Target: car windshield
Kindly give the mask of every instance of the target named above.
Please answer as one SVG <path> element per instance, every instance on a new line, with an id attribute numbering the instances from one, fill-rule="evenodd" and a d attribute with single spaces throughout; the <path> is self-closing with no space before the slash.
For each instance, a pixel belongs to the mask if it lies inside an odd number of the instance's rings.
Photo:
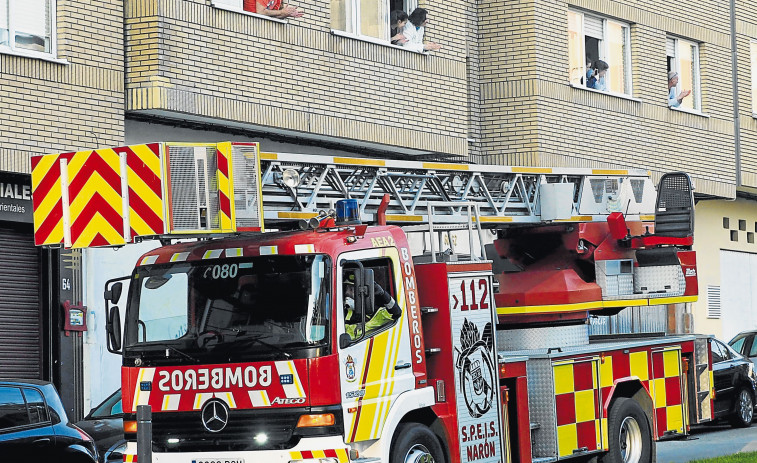
<path id="1" fill-rule="evenodd" d="M 99 405 L 91 411 L 91 418 L 96 418 L 119 417 L 123 415 L 121 396 L 121 391 L 120 388 Z"/>
<path id="2" fill-rule="evenodd" d="M 125 327 L 125 347 L 132 351 L 163 350 L 166 356 L 177 355 L 193 360 L 209 350 L 221 348 L 236 353 L 276 353 L 291 357 L 287 352 L 301 348 L 327 345 L 329 336 L 328 317 L 329 258 L 322 255 L 274 255 L 239 259 L 216 259 L 208 261 L 139 267 L 133 276 Z"/>

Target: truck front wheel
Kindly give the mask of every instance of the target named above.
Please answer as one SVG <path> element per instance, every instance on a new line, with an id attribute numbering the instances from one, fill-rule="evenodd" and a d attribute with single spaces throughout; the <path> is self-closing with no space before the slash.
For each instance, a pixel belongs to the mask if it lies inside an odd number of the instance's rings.
<path id="1" fill-rule="evenodd" d="M 651 449 L 652 445 L 652 438 L 648 419 L 642 408 L 635 400 L 627 398 L 618 398 L 613 404 L 608 417 L 609 451 L 602 459 L 602 463 L 648 463 L 652 461 Z"/>
<path id="2" fill-rule="evenodd" d="M 394 441 L 390 455 L 390 463 L 445 463 L 444 454 L 440 442 L 431 430 L 426 426 L 416 423 L 404 423 L 399 426 L 395 434 Z"/>

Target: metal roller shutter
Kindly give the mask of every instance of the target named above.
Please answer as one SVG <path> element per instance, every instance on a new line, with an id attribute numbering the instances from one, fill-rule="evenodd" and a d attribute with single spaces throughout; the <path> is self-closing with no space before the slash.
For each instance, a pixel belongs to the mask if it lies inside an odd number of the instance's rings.
<path id="1" fill-rule="evenodd" d="M 41 363 L 41 332 L 40 275 L 39 250 L 34 246 L 32 231 L 21 231 L 0 227 L 0 379 L 18 378 L 23 379 L 41 379 L 42 372 Z"/>

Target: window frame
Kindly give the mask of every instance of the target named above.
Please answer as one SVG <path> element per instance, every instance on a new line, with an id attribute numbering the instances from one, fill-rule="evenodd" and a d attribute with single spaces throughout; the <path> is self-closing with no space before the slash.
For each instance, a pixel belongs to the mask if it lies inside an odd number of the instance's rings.
<path id="1" fill-rule="evenodd" d="M 673 65 L 670 70 L 679 73 L 678 91 L 681 91 L 680 66 L 680 46 L 682 42 L 694 46 L 696 51 L 693 57 L 695 73 L 692 84 L 693 88 L 691 89 L 692 93 L 690 96 L 694 102 L 694 106 L 692 109 L 680 106 L 676 107 L 668 106 L 669 109 L 687 112 L 692 112 L 698 114 L 702 114 L 702 104 L 701 95 L 702 91 L 701 82 L 701 62 L 700 58 L 701 48 L 699 42 L 681 37 L 668 34 L 666 40 L 674 40 L 674 56 L 670 57 L 667 53 L 667 43 L 666 46 L 666 58 L 672 58 Z"/>
<path id="2" fill-rule="evenodd" d="M 344 0 L 345 10 L 344 14 L 345 18 L 345 30 L 335 28 L 332 21 L 330 24 L 331 32 L 335 35 L 339 35 L 366 41 L 399 48 L 405 48 L 391 44 L 391 37 L 386 38 L 376 37 L 370 35 L 362 34 L 360 29 L 361 25 L 360 8 L 362 0 Z M 418 0 L 404 0 L 406 11 L 408 15 L 418 6 Z M 389 2 L 387 2 L 386 30 L 391 30 L 390 17 L 391 12 L 389 6 Z"/>
<path id="3" fill-rule="evenodd" d="M 344 286 L 344 277 L 346 269 L 342 263 L 359 261 L 366 269 L 374 269 L 375 281 L 377 283 L 397 301 L 398 283 L 395 279 L 395 262 L 390 256 L 376 256 L 374 255 L 362 257 L 359 253 L 357 256 L 348 257 L 343 254 L 340 258 L 340 265 L 339 278 L 337 284 L 340 289 L 340 293 L 337 298 L 338 304 L 338 311 L 341 315 L 341 326 L 339 335 L 346 333 L 346 324 L 344 309 L 344 294 L 342 289 Z M 350 347 L 361 343 L 392 328 L 397 324 L 398 320 L 393 321 L 373 330 L 365 332 L 363 336 L 359 336 L 351 341 L 348 347 Z M 379 278 L 376 274 L 376 269 L 385 269 L 384 278 Z M 382 285 L 382 280 L 385 280 Z"/>
<path id="4" fill-rule="evenodd" d="M 15 47 L 15 30 L 14 23 L 15 9 L 23 0 L 8 0 L 8 45 L 0 44 L 0 53 L 34 58 L 53 59 L 57 59 L 57 0 L 43 0 L 47 3 L 50 14 L 48 18 L 50 30 L 50 52 L 42 52 Z"/>
<path id="5" fill-rule="evenodd" d="M 586 71 L 585 67 L 586 61 L 586 42 L 585 19 L 587 15 L 591 17 L 602 21 L 602 38 L 600 42 L 598 59 L 607 61 L 609 41 L 607 36 L 608 32 L 608 22 L 619 24 L 625 28 L 624 41 L 628 50 L 623 57 L 624 80 L 629 93 L 621 93 L 610 90 L 602 91 L 586 87 L 586 81 L 582 85 L 576 83 L 569 79 L 571 86 L 588 90 L 625 98 L 634 99 L 633 86 L 632 58 L 631 41 L 631 23 L 590 11 L 586 11 L 575 8 L 568 8 L 569 13 L 579 14 L 581 18 L 580 43 L 580 54 L 582 61 L 582 74 L 585 80 Z"/>

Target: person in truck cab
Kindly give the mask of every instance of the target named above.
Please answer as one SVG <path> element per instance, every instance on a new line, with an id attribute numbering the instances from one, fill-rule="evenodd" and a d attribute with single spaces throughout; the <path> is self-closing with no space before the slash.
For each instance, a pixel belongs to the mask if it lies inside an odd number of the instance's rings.
<path id="1" fill-rule="evenodd" d="M 365 314 L 366 323 L 365 326 L 366 333 L 370 333 L 390 324 L 401 316 L 401 309 L 393 297 L 378 284 L 374 280 L 374 301 L 373 312 Z M 353 340 L 361 335 L 360 324 L 363 316 L 355 310 L 355 293 L 354 272 L 347 271 L 344 277 L 344 301 L 345 323 L 345 330 Z"/>

